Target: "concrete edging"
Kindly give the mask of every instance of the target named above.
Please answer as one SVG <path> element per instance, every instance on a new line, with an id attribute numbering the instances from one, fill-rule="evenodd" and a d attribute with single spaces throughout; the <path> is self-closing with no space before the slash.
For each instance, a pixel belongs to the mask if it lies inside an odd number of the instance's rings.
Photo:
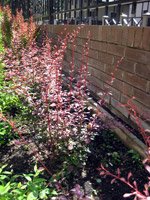
<path id="1" fill-rule="evenodd" d="M 132 133 L 125 127 L 123 127 L 123 129 L 119 127 L 115 127 L 117 128 L 112 128 L 111 131 L 113 131 L 125 145 L 126 146 L 132 149 L 133 149 L 140 154 L 140 155 L 143 159 L 147 158 L 147 157 L 146 153 L 147 149 L 146 145 Z M 89 105 L 90 105 L 96 113 L 97 109 L 101 112 L 105 114 L 106 114 L 106 115 L 109 119 L 113 119 L 112 115 L 109 113 L 98 104 L 99 103 L 94 102 L 94 100 L 90 99 L 89 101 Z"/>

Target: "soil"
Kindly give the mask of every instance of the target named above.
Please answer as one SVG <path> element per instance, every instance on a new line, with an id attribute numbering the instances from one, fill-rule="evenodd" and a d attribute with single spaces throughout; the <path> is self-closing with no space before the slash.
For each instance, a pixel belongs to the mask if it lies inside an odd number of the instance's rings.
<path id="1" fill-rule="evenodd" d="M 118 181 L 112 184 L 110 183 L 112 179 L 113 178 L 109 177 L 104 178 L 100 177 L 96 170 L 100 165 L 102 162 L 112 173 L 116 173 L 117 168 L 120 168 L 122 177 L 126 178 L 129 172 L 132 172 L 133 176 L 133 181 L 136 180 L 140 190 L 144 189 L 142 187 L 147 181 L 148 174 L 144 168 L 141 163 L 141 160 L 138 154 L 124 146 L 116 136 L 108 130 L 109 131 L 104 131 L 95 137 L 95 139 L 91 145 L 90 144 L 91 153 L 88 158 L 88 162 L 87 169 L 89 169 L 88 176 L 90 176 L 92 180 L 90 180 L 94 187 L 98 191 L 100 191 L 100 195 L 102 200 L 123 200 L 123 194 L 131 192 L 130 188 L 124 184 Z M 133 200 L 134 199 L 133 197 L 131 198 L 127 198 Z"/>
<path id="2" fill-rule="evenodd" d="M 62 182 L 62 186 L 67 188 L 67 190 L 71 190 L 76 184 L 80 184 L 87 194 L 91 189 L 95 191 L 94 199 L 105 200 L 123 200 L 123 194 L 127 192 L 127 193 L 131 192 L 129 187 L 118 181 L 112 184 L 110 183 L 112 178 L 108 177 L 105 178 L 100 176 L 97 169 L 102 162 L 111 172 L 115 173 L 116 169 L 119 167 L 121 171 L 122 177 L 127 177 L 128 172 L 132 171 L 134 180 L 136 180 L 140 189 L 142 190 L 142 187 L 147 181 L 148 174 L 142 165 L 139 155 L 125 147 L 117 137 L 113 133 L 106 129 L 104 130 L 98 130 L 96 135 L 93 141 L 89 145 L 89 150 L 87 156 L 86 162 L 83 166 L 82 163 L 77 169 L 74 165 L 69 166 L 69 173 L 66 178 L 64 182 Z M 35 163 L 35 158 L 30 150 L 30 147 L 27 148 L 25 144 L 24 145 L 22 141 L 16 142 L 16 140 L 7 145 L 0 148 L 0 163 L 4 164 L 7 163 L 9 167 L 13 169 L 15 173 L 19 174 L 28 173 L 32 170 Z M 61 159 L 57 160 L 44 156 L 43 161 L 48 168 L 53 173 L 59 169 L 62 164 Z M 48 145 L 44 142 L 40 141 L 39 150 L 40 150 L 44 153 L 42 155 L 46 155 L 44 152 L 48 152 Z M 29 144 L 36 149 L 38 145 L 33 141 L 37 141 L 33 135 L 27 138 Z M 49 175 L 44 175 L 48 178 L 49 178 Z M 73 197 L 69 197 L 69 199 L 73 199 Z M 129 198 L 127 199 L 131 200 L 134 198 Z"/>

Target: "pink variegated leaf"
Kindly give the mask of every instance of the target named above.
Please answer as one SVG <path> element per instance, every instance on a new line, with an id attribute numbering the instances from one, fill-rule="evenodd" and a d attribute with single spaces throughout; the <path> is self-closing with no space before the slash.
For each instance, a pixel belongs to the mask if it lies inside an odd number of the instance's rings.
<path id="1" fill-rule="evenodd" d="M 133 184 L 137 190 L 137 182 L 135 181 L 134 180 Z"/>
<path id="2" fill-rule="evenodd" d="M 117 179 L 112 179 L 111 182 L 112 185 L 116 180 Z"/>
<path id="3" fill-rule="evenodd" d="M 126 182 L 125 178 L 121 177 L 120 179 L 121 181 Z"/>
<path id="4" fill-rule="evenodd" d="M 130 177 L 131 179 L 132 174 L 133 173 L 129 172 L 127 178 L 129 182 Z"/>
<path id="5" fill-rule="evenodd" d="M 119 178 L 121 173 L 119 168 L 117 168 L 117 174 Z"/>
<path id="6" fill-rule="evenodd" d="M 126 193 L 122 196 L 125 198 L 127 198 L 131 196 L 136 195 L 136 192 L 132 192 L 134 193 Z"/>
<path id="7" fill-rule="evenodd" d="M 101 176 L 105 175 L 105 173 L 106 172 L 102 171 L 100 173 Z"/>
<path id="8" fill-rule="evenodd" d="M 136 196 L 141 200 L 147 200 L 147 197 L 144 195 L 137 192 Z"/>
<path id="9" fill-rule="evenodd" d="M 150 173 L 150 166 L 149 165 L 145 165 L 145 169 Z"/>
<path id="10" fill-rule="evenodd" d="M 135 196 L 134 200 L 138 200 L 137 196 Z"/>

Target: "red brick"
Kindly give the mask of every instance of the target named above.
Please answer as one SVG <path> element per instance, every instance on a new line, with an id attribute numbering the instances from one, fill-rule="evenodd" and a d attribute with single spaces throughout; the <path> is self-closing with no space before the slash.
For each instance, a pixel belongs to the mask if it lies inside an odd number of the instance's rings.
<path id="1" fill-rule="evenodd" d="M 133 101 L 133 102 L 136 107 L 137 111 L 140 115 L 140 117 L 146 121 L 149 121 L 150 119 L 150 109 L 146 108 L 148 107 L 143 106 L 143 104 L 139 103 L 136 99 L 134 100 Z"/>
<path id="2" fill-rule="evenodd" d="M 147 91 L 150 95 L 150 81 L 148 81 Z"/>
<path id="3" fill-rule="evenodd" d="M 144 27 L 143 33 L 142 44 L 143 49 L 148 50 L 150 50 L 150 28 L 148 27 Z"/>
<path id="4" fill-rule="evenodd" d="M 71 55 L 67 54 L 65 54 L 64 58 L 67 62 L 71 62 L 72 58 Z"/>
<path id="5" fill-rule="evenodd" d="M 123 80 L 124 72 L 124 71 L 120 69 L 119 68 L 115 74 L 115 77 L 120 80 Z"/>
<path id="6" fill-rule="evenodd" d="M 92 76 L 93 76 L 102 81 L 106 83 L 109 82 L 109 81 L 111 78 L 112 77 L 106 74 L 101 71 L 91 67 L 88 67 L 89 72 L 91 75 Z"/>
<path id="7" fill-rule="evenodd" d="M 95 94 L 95 95 L 101 90 L 99 88 L 95 86 L 90 83 L 88 85 L 88 90 L 92 93 L 90 94 Z"/>
<path id="8" fill-rule="evenodd" d="M 99 27 L 97 26 L 92 26 L 94 25 L 90 26 L 81 26 L 82 28 L 79 34 L 79 37 L 82 38 L 88 38 L 89 36 L 89 32 L 90 34 L 90 39 L 93 40 L 98 40 L 99 36 Z"/>
<path id="9" fill-rule="evenodd" d="M 79 60 L 75 59 L 75 63 L 74 61 L 75 66 L 79 68 L 81 66 L 82 62 Z"/>
<path id="10" fill-rule="evenodd" d="M 115 34 L 112 33 L 114 33 L 111 27 L 110 26 L 106 26 L 107 30 L 106 28 L 107 31 L 104 35 L 104 39 L 106 36 L 106 42 L 111 43 L 115 43 L 116 39 L 114 38 L 116 38 Z"/>
<path id="11" fill-rule="evenodd" d="M 134 74 L 129 73 L 125 72 L 124 75 L 124 80 L 125 82 L 130 84 L 131 85 L 144 91 L 146 91 L 147 86 L 148 82 L 144 79 L 139 77 Z"/>
<path id="12" fill-rule="evenodd" d="M 137 28 L 135 27 L 128 27 L 128 32 L 127 45 L 131 47 L 135 46 L 134 45 L 135 33 L 135 32 Z"/>
<path id="13" fill-rule="evenodd" d="M 100 61 L 92 58 L 88 58 L 88 65 L 93 67 L 102 71 L 104 71 L 105 68 L 105 64 L 100 62 Z"/>
<path id="14" fill-rule="evenodd" d="M 88 57 L 95 58 L 93 59 L 98 59 L 99 55 L 99 52 L 95 50 L 90 49 L 88 55 Z"/>
<path id="15" fill-rule="evenodd" d="M 90 39 L 93 40 L 98 40 L 99 38 L 99 33 L 100 31 L 99 26 L 95 25 L 91 25 L 88 29 L 89 32 L 90 30 Z M 87 27 L 88 27 L 88 26 L 87 25 Z"/>
<path id="16" fill-rule="evenodd" d="M 99 79 L 91 75 L 91 76 L 88 77 L 88 80 L 89 84 L 93 85 L 93 86 L 103 90 L 104 85 L 103 81 L 102 81 Z"/>
<path id="17" fill-rule="evenodd" d="M 112 85 L 112 87 L 113 87 L 122 92 L 123 92 L 124 83 L 121 81 L 117 79 L 114 79 L 114 81 Z"/>
<path id="18" fill-rule="evenodd" d="M 107 31 L 107 42 L 115 44 L 118 44 L 119 43 L 120 33 L 120 29 L 121 31 L 120 27 L 116 26 L 112 26 L 108 27 L 109 29 Z"/>
<path id="19" fill-rule="evenodd" d="M 142 27 L 138 27 L 137 29 L 136 27 L 135 33 L 134 46 L 134 47 L 138 48 L 142 48 L 142 42 L 143 32 L 143 28 Z"/>
<path id="20" fill-rule="evenodd" d="M 116 43 L 121 45 L 122 43 L 122 39 L 123 31 L 122 27 L 117 26 L 117 34 L 116 32 L 117 38 Z"/>
<path id="21" fill-rule="evenodd" d="M 126 83 L 123 83 L 123 91 L 122 89 L 123 94 L 127 95 L 131 97 L 133 96 L 133 87 L 130 85 Z"/>
<path id="22" fill-rule="evenodd" d="M 149 64 L 145 65 L 138 63 L 137 63 L 135 67 L 135 72 L 137 75 L 149 80 L 150 80 L 150 65 Z"/>
<path id="23" fill-rule="evenodd" d="M 72 43 L 70 42 L 68 42 L 67 47 L 67 49 L 71 50 L 72 48 Z"/>
<path id="24" fill-rule="evenodd" d="M 114 65 L 112 65 L 106 64 L 105 67 L 105 72 L 110 75 L 111 75 L 111 74 L 114 70 Z"/>
<path id="25" fill-rule="evenodd" d="M 106 52 L 107 50 L 107 43 L 103 42 L 95 41 L 92 40 L 90 43 L 90 48 L 93 49 L 100 51 Z"/>
<path id="26" fill-rule="evenodd" d="M 48 32 L 53 33 L 53 26 L 49 25 L 47 25 Z"/>
<path id="27" fill-rule="evenodd" d="M 81 38 L 77 38 L 76 42 L 76 46 L 77 45 L 83 46 L 86 42 L 86 40 Z"/>
<path id="28" fill-rule="evenodd" d="M 111 33 L 110 37 L 111 35 L 110 41 L 113 43 L 118 44 L 122 44 L 122 39 L 123 31 L 122 27 L 116 26 L 111 26 Z"/>
<path id="29" fill-rule="evenodd" d="M 124 90 L 123 89 L 123 82 L 122 81 L 117 79 L 117 72 L 114 80 L 112 84 L 112 88 L 113 87 L 119 90 L 120 91 Z M 106 83 L 111 84 L 112 78 L 113 78 L 111 74 L 112 71 L 107 71 L 109 70 L 113 70 L 110 68 L 108 68 L 108 66 L 113 67 L 109 65 L 106 65 L 106 71 L 105 69 L 106 74 L 110 75 L 107 77 L 106 76 L 107 80 L 104 82 L 108 82 Z"/>
<path id="30" fill-rule="evenodd" d="M 114 73 L 114 70 L 115 66 L 113 65 L 106 64 L 105 67 L 105 72 L 110 75 L 112 74 L 110 73 Z M 124 74 L 123 70 L 119 69 L 116 70 L 118 71 L 115 71 L 114 77 L 120 80 L 124 79 L 123 78 L 123 72 Z"/>
<path id="31" fill-rule="evenodd" d="M 102 38 L 102 26 L 98 26 L 99 30 L 98 35 L 98 41 L 103 41 Z"/>
<path id="32" fill-rule="evenodd" d="M 120 102 L 123 104 L 127 104 L 127 101 L 131 98 L 129 96 L 122 94 L 121 93 L 121 98 Z"/>
<path id="33" fill-rule="evenodd" d="M 126 46 L 128 42 L 128 31 L 129 31 L 128 27 L 122 27 L 122 45 Z"/>
<path id="34" fill-rule="evenodd" d="M 118 101 L 113 98 L 111 98 L 111 104 L 114 108 L 115 109 L 117 110 L 126 117 L 128 118 L 129 114 L 128 110 L 124 107 L 121 106 L 119 101 Z"/>
<path id="35" fill-rule="evenodd" d="M 102 26 L 102 41 L 104 42 L 108 42 L 108 33 L 109 35 L 111 31 L 111 27 L 107 26 Z"/>
<path id="36" fill-rule="evenodd" d="M 109 96 L 111 96 L 115 99 L 119 101 L 121 96 L 121 95 L 120 91 L 119 91 L 112 86 L 109 85 L 104 83 L 104 91 L 110 91 L 108 92 L 112 95 Z"/>
<path id="37" fill-rule="evenodd" d="M 94 76 L 95 77 L 99 77 L 99 75 L 100 71 L 92 67 L 88 66 L 88 71 L 92 77 Z"/>
<path id="38" fill-rule="evenodd" d="M 79 26 L 74 25 L 71 27 L 74 27 L 74 30 L 78 30 L 78 35 L 77 36 L 78 38 L 87 39 L 89 35 L 89 30 L 88 26 L 78 25 Z M 69 26 L 70 26 L 70 25 L 69 24 Z M 69 31 L 68 30 L 68 32 L 69 32 Z"/>
<path id="39" fill-rule="evenodd" d="M 77 51 L 77 52 L 82 54 L 83 50 L 83 46 L 76 46 L 75 51 Z M 72 51 L 72 46 L 71 49 Z"/>
<path id="40" fill-rule="evenodd" d="M 87 27 L 88 26 L 80 26 L 81 30 L 80 28 L 79 37 L 82 38 L 87 38 L 88 32 L 89 31 Z"/>
<path id="41" fill-rule="evenodd" d="M 104 94 L 103 89 L 100 88 L 94 85 L 90 84 L 89 83 L 88 88 L 91 93 L 91 94 L 96 95 L 96 98 L 99 99 L 104 99 L 106 104 L 108 104 L 106 105 L 110 104 L 110 96 L 106 95 L 102 95 Z"/>
<path id="42" fill-rule="evenodd" d="M 107 52 L 111 54 L 123 57 L 125 54 L 125 48 L 123 46 L 112 44 L 108 44 L 107 48 Z"/>
<path id="43" fill-rule="evenodd" d="M 54 33 L 61 33 L 62 32 L 62 28 L 60 26 L 53 26 L 53 29 Z M 61 28 L 61 30 L 59 29 Z"/>
<path id="44" fill-rule="evenodd" d="M 140 102 L 144 105 L 150 108 L 150 94 L 148 94 L 138 89 L 134 88 L 133 89 L 133 95 L 135 96 L 136 100 Z"/>
<path id="45" fill-rule="evenodd" d="M 135 99 L 133 100 L 131 100 L 134 105 L 136 106 L 136 110 L 139 115 L 140 113 L 140 117 L 146 121 L 149 121 L 150 119 L 150 109 L 149 109 Z M 125 95 L 121 95 L 121 103 L 123 104 L 127 104 L 127 101 L 131 98 Z"/>
<path id="46" fill-rule="evenodd" d="M 135 61 L 139 63 L 147 64 L 150 63 L 150 52 L 145 51 L 131 48 L 127 48 L 126 51 L 125 55 L 126 59 L 129 59 Z"/>
<path id="47" fill-rule="evenodd" d="M 122 61 L 121 63 L 120 61 L 119 68 L 121 69 L 128 72 L 134 73 L 135 71 L 135 62 L 127 60 L 125 57 Z"/>
<path id="48" fill-rule="evenodd" d="M 67 75 L 69 73 L 70 67 L 70 63 L 64 60 L 63 63 L 63 73 L 64 71 Z"/>
<path id="49" fill-rule="evenodd" d="M 63 65 L 64 67 L 62 68 L 66 67 L 64 68 L 68 68 L 69 62 L 68 62 L 64 60 L 63 61 Z"/>
<path id="50" fill-rule="evenodd" d="M 110 54 L 101 52 L 99 52 L 99 60 L 104 63 L 107 64 L 113 64 L 114 60 L 114 56 Z"/>
<path id="51" fill-rule="evenodd" d="M 76 51 L 74 55 L 75 59 L 80 60 L 82 60 L 82 54 L 81 54 L 77 52 Z"/>

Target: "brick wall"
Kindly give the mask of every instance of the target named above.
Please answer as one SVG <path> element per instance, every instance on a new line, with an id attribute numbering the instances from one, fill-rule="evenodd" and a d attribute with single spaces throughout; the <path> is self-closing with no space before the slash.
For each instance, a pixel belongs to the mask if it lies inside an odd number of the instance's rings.
<path id="1" fill-rule="evenodd" d="M 89 46 L 90 47 L 88 59 L 88 69 L 91 75 L 89 78 L 89 88 L 93 93 L 97 95 L 103 90 L 109 86 L 112 93 L 112 96 L 107 97 L 107 101 L 109 109 L 113 112 L 121 117 L 125 120 L 129 122 L 134 121 L 134 118 L 130 116 L 125 108 L 119 106 L 119 103 L 126 103 L 129 98 L 135 97 L 134 103 L 138 106 L 139 113 L 143 115 L 144 123 L 143 121 L 145 127 L 148 128 L 147 124 L 149 124 L 150 120 L 150 28 L 125 27 L 113 26 L 85 26 L 81 30 L 78 36 L 76 44 L 75 56 L 77 65 L 80 64 L 83 46 L 87 40 L 87 36 L 89 31 L 91 32 L 91 38 Z M 61 26 L 63 25 L 57 26 L 48 25 L 48 30 L 51 35 L 60 33 L 66 28 L 70 32 L 77 28 L 76 26 Z M 115 75 L 116 79 L 111 87 L 108 82 L 111 80 L 111 74 L 117 63 L 123 56 L 124 58 L 120 65 Z M 68 49 L 65 58 L 65 62 L 66 68 L 70 61 L 71 57 L 71 47 L 68 46 Z"/>

